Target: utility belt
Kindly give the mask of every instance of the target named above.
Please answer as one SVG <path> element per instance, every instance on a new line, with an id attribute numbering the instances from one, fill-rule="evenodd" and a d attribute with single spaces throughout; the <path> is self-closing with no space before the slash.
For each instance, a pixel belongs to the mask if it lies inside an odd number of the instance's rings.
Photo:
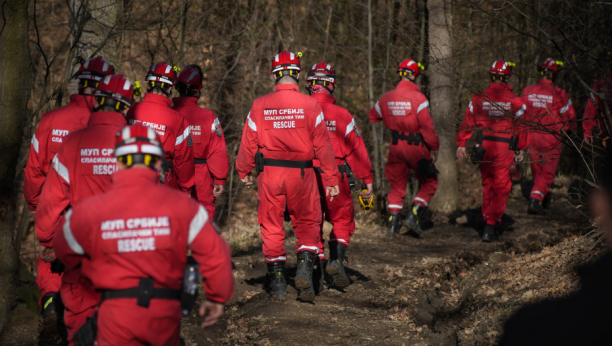
<path id="1" fill-rule="evenodd" d="M 262 153 L 258 152 L 255 156 L 256 168 L 257 172 L 260 173 L 264 171 L 264 167 L 267 166 L 281 167 L 290 168 L 297 168 L 301 169 L 301 177 L 304 178 L 305 173 L 305 169 L 310 169 L 314 167 L 312 160 L 306 161 L 296 161 L 288 160 L 272 159 L 268 159 L 264 158 Z"/>
<path id="2" fill-rule="evenodd" d="M 194 163 L 197 165 L 202 164 L 207 164 L 207 159 L 196 159 L 198 158 L 194 159 Z"/>
<path id="3" fill-rule="evenodd" d="M 338 169 L 340 173 L 342 183 L 344 180 L 344 176 L 346 175 L 348 179 L 349 188 L 352 189 L 356 186 L 355 178 L 351 168 L 350 167 L 346 161 L 343 165 L 338 165 Z M 323 171 L 321 167 L 314 167 L 315 172 L 319 174 L 323 174 Z"/>
<path id="4" fill-rule="evenodd" d="M 408 144 L 417 146 L 421 144 L 423 141 L 422 135 L 419 133 L 407 133 L 409 134 L 401 133 L 396 131 L 392 131 L 392 144 L 396 146 L 399 142 L 399 140 L 402 140 L 407 141 Z"/>
<path id="5" fill-rule="evenodd" d="M 169 181 L 171 180 L 170 176 L 170 172 L 173 168 L 173 162 L 172 160 L 168 160 L 163 157 L 161 157 L 162 167 L 161 165 L 160 180 L 161 183 L 165 183 L 166 180 Z"/>
<path id="6" fill-rule="evenodd" d="M 485 141 L 490 141 L 497 142 L 508 143 L 510 150 L 516 151 L 518 142 L 518 139 L 514 136 L 510 137 L 512 138 L 484 135 L 480 130 L 477 135 L 477 145 L 474 146 L 470 152 L 470 160 L 473 164 L 477 164 L 481 163 L 487 150 L 481 145 Z"/>
<path id="7" fill-rule="evenodd" d="M 101 302 L 110 299 L 133 298 L 137 298 L 136 305 L 143 307 L 149 307 L 151 299 L 177 300 L 180 301 L 182 290 L 178 289 L 163 288 L 153 287 L 154 280 L 151 278 L 142 278 L 138 287 L 121 290 L 108 290 L 102 292 Z"/>

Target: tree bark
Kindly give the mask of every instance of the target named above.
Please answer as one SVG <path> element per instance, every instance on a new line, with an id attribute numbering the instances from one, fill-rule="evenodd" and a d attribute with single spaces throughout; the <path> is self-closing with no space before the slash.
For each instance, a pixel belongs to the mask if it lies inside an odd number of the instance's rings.
<path id="1" fill-rule="evenodd" d="M 452 44 L 450 34 L 450 4 L 444 0 L 428 0 L 429 27 L 429 61 L 430 69 L 428 74 L 429 80 L 430 104 L 434 125 L 440 139 L 439 157 L 436 166 L 440 172 L 438 189 L 431 203 L 431 208 L 436 211 L 448 212 L 456 209 L 458 201 L 457 174 L 457 166 L 455 157 L 456 145 L 454 140 L 455 131 L 452 102 L 453 96 L 453 81 L 450 75 L 451 67 L 450 63 L 452 56 Z"/>
<path id="2" fill-rule="evenodd" d="M 374 73 L 373 66 L 373 37 L 372 14 L 372 7 L 371 0 L 368 0 L 368 34 L 367 38 L 368 48 L 367 52 L 368 68 L 368 90 L 369 108 L 373 107 L 375 102 L 374 95 L 374 86 L 373 77 Z M 376 190 L 375 192 L 378 197 L 382 196 L 382 170 L 381 166 L 383 161 L 380 152 L 381 140 L 377 129 L 380 124 L 371 123 L 371 128 L 373 140 L 374 158 L 372 165 L 374 173 L 374 183 Z"/>
<path id="3" fill-rule="evenodd" d="M 0 156 L 2 164 L 0 166 L 0 333 L 4 328 L 10 316 L 11 307 L 15 304 L 16 298 L 15 286 L 17 282 L 17 275 L 19 268 L 18 252 L 13 238 L 15 227 L 17 200 L 15 185 L 15 174 L 26 118 L 26 111 L 31 89 L 31 78 L 29 40 L 28 34 L 29 26 L 29 7 L 30 1 L 16 0 L 6 0 L 0 8 L 1 13 L 0 18 L 0 110 Z"/>

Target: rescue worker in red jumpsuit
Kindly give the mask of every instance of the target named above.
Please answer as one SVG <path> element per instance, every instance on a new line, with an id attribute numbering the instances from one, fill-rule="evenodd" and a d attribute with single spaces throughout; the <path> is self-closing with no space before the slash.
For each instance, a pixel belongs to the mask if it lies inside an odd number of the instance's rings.
<path id="1" fill-rule="evenodd" d="M 274 93 L 256 99 L 246 120 L 236 164 L 240 179 L 249 187 L 252 183 L 251 169 L 258 167 L 258 222 L 261 227 L 264 254 L 270 278 L 270 298 L 281 299 L 288 295 L 284 276 L 286 257 L 283 223 L 285 209 L 288 209 L 297 239 L 297 251 L 298 265 L 294 284 L 300 291 L 299 299 L 303 301 L 314 301 L 315 295 L 312 279 L 313 268 L 319 249 L 319 237 L 321 217 L 321 203 L 313 163 L 315 157 L 320 161 L 326 186 L 326 196 L 336 197 L 339 193 L 339 178 L 338 169 L 321 108 L 315 99 L 298 92 L 299 73 L 301 69 L 299 58 L 294 53 L 283 51 L 273 58 L 271 72 L 275 78 L 276 84 Z"/>
<path id="2" fill-rule="evenodd" d="M 512 87 L 507 84 L 512 74 L 512 64 L 502 59 L 494 62 L 490 70 L 491 82 L 488 89 L 474 96 L 468 107 L 456 139 L 458 145 L 457 158 L 464 161 L 468 155 L 465 148 L 466 143 L 474 131 L 481 132 L 482 141 L 477 145 L 485 150 L 484 155 L 480 160 L 480 167 L 483 189 L 483 200 L 482 211 L 486 224 L 482 236 L 482 241 L 489 242 L 498 239 L 497 227 L 501 225 L 501 219 L 504 213 L 511 188 L 510 166 L 516 161 L 521 162 L 527 145 L 527 137 L 521 130 L 518 121 L 524 114 L 526 107 L 522 99 L 512 92 Z M 516 142 L 517 150 L 513 147 Z"/>
<path id="3" fill-rule="evenodd" d="M 531 169 L 534 180 L 534 185 L 531 192 L 528 210 L 530 214 L 547 215 L 542 203 L 546 198 L 550 198 L 549 191 L 554 179 L 559 162 L 562 146 L 560 139 L 565 131 L 575 130 L 576 112 L 566 91 L 554 85 L 554 81 L 558 74 L 561 66 L 556 60 L 548 58 L 538 68 L 542 78 L 538 84 L 526 87 L 523 91 L 523 100 L 527 106 L 526 121 L 529 131 L 529 140 Z"/>
<path id="4" fill-rule="evenodd" d="M 603 141 L 610 137 L 610 124 L 606 121 L 607 117 L 605 116 L 608 111 L 612 111 L 612 73 L 609 72 L 612 65 L 612 53 L 602 54 L 599 60 L 602 67 L 608 73 L 608 77 L 597 80 L 593 86 L 593 92 L 591 92 L 583 115 L 583 131 L 585 140 L 592 145 L 603 146 Z M 605 99 L 605 104 L 602 99 L 602 95 Z"/>
<path id="5" fill-rule="evenodd" d="M 429 110 L 429 103 L 425 95 L 420 92 L 420 88 L 414 83 L 422 68 L 420 64 L 411 59 L 407 59 L 398 65 L 397 71 L 401 80 L 395 89 L 384 94 L 381 98 L 368 113 L 369 120 L 374 123 L 383 121 L 386 127 L 392 131 L 392 142 L 390 147 L 388 161 L 385 168 L 386 179 L 391 183 L 391 190 L 388 195 L 388 211 L 390 215 L 388 233 L 392 236 L 401 230 L 400 213 L 402 209 L 410 170 L 414 170 L 420 186 L 419 191 L 414 199 L 409 215 L 403 222 L 410 229 L 410 233 L 417 237 L 422 237 L 423 233 L 419 223 L 419 219 L 425 211 L 438 186 L 437 177 L 428 177 L 424 180 L 418 169 L 418 161 L 424 159 L 434 164 L 438 157 L 439 141 Z"/>
<path id="6" fill-rule="evenodd" d="M 31 211 L 36 211 L 44 181 L 49 171 L 51 163 L 65 137 L 69 134 L 86 126 L 94 104 L 94 98 L 92 94 L 98 85 L 106 76 L 114 74 L 114 67 L 99 56 L 83 62 L 73 78 L 79 79 L 78 94 L 70 95 L 70 101 L 67 105 L 43 114 L 38 127 L 31 141 L 24 178 L 24 197 Z M 41 295 L 40 303 L 43 308 L 43 316 L 46 318 L 55 312 L 56 306 L 52 300 L 57 297 L 61 284 L 61 275 L 52 272 L 50 263 L 43 262 L 39 257 L 37 261 L 37 282 Z M 40 247 L 41 255 L 46 256 L 43 252 L 46 247 Z"/>
<path id="7" fill-rule="evenodd" d="M 128 124 L 134 124 L 138 123 L 153 128 L 160 135 L 165 154 L 162 160 L 162 172 L 161 177 L 163 183 L 186 192 L 190 192 L 194 184 L 194 162 L 192 142 L 189 125 L 183 116 L 171 108 L 171 91 L 176 82 L 176 75 L 173 67 L 163 62 L 151 66 L 146 77 L 147 91 L 142 101 L 134 105 L 128 114 Z"/>
<path id="8" fill-rule="evenodd" d="M 40 256 L 43 261 L 50 262 L 54 260 L 52 245 L 55 236 L 63 223 L 66 210 L 88 197 L 106 192 L 111 188 L 111 175 L 117 170 L 116 159 L 113 154 L 116 133 L 126 126 L 125 115 L 132 104 L 133 88 L 129 80 L 120 75 L 106 76 L 94 93 L 95 98 L 93 112 L 89 119 L 87 127 L 68 135 L 56 155 L 44 185 L 40 201 L 35 218 L 36 234 L 41 246 L 49 249 L 51 253 L 47 257 Z M 63 273 L 60 293 L 65 307 L 64 317 L 70 341 L 75 332 L 93 312 L 99 298 L 93 289 L 90 282 L 82 277 L 80 267 L 70 268 Z"/>
<path id="9" fill-rule="evenodd" d="M 199 265 L 199 271 L 204 278 L 206 297 L 199 310 L 200 315 L 209 314 L 202 324 L 202 328 L 214 324 L 224 311 L 223 304 L 232 298 L 234 281 L 229 247 L 212 224 L 203 206 L 181 192 L 159 184 L 160 159 L 164 154 L 159 137 L 153 129 L 139 125 L 132 125 L 118 132 L 115 151 L 119 171 L 113 175 L 112 189 L 106 193 L 90 198 L 75 206 L 66 213 L 66 222 L 54 241 L 58 256 L 69 270 L 83 265 L 83 274 L 92 281 L 94 287 L 101 295 L 97 316 L 96 345 L 147 345 L 180 346 L 181 296 L 188 249 Z"/>
<path id="10" fill-rule="evenodd" d="M 324 268 L 331 277 L 335 286 L 339 288 L 346 288 L 350 283 L 344 267 L 344 260 L 349 241 L 355 230 L 354 208 L 349 179 L 351 171 L 367 185 L 367 192 L 361 194 L 364 200 L 368 200 L 372 194 L 373 175 L 369 157 L 359 129 L 352 115 L 344 108 L 335 105 L 336 100 L 333 95 L 335 90 L 336 76 L 334 68 L 326 62 L 321 62 L 312 66 L 306 78 L 307 83 L 306 87 L 312 97 L 316 99 L 323 111 L 328 132 L 341 177 L 339 195 L 331 201 L 322 198 L 322 210 L 324 214 L 324 219 L 333 225 L 329 241 L 330 257 L 327 263 L 324 252 L 323 219 L 320 225 L 319 258 L 320 262 L 318 267 Z M 326 184 L 322 176 L 323 171 L 320 166 L 319 160 L 315 159 L 314 163 L 320 195 L 325 195 Z M 323 280 L 319 280 L 320 288 L 323 284 Z"/>
<path id="11" fill-rule="evenodd" d="M 176 87 L 181 97 L 173 98 L 173 109 L 179 112 L 189 124 L 193 145 L 195 169 L 194 188 L 191 196 L 203 204 L 211 218 L 214 219 L 215 213 L 215 198 L 222 195 L 229 168 L 229 162 L 224 135 L 219 121 L 215 114 L 210 110 L 198 107 L 198 100 L 201 94 L 203 74 L 199 65 L 189 65 L 181 71 L 177 79 Z"/>

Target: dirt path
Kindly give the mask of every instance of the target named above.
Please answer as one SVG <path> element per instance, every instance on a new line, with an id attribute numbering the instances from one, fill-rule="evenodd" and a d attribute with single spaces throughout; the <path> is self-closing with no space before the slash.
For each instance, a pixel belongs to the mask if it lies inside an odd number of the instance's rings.
<path id="1" fill-rule="evenodd" d="M 195 327 L 196 317 L 192 316 L 184 323 L 183 334 L 188 343 L 200 345 L 212 344 L 297 345 L 407 345 L 415 343 L 411 339 L 415 326 L 389 317 L 398 306 L 407 306 L 415 310 L 417 324 L 434 330 L 435 324 L 444 325 L 443 318 L 433 315 L 438 303 L 435 297 L 417 296 L 414 301 L 401 304 L 396 294 L 399 283 L 406 284 L 418 283 L 419 279 L 401 271 L 411 265 L 433 258 L 448 258 L 460 256 L 464 267 L 479 264 L 493 252 L 507 253 L 533 251 L 558 242 L 572 234 L 580 232 L 580 224 L 584 222 L 579 213 L 563 198 L 556 198 L 551 207 L 553 214 L 545 217 L 527 215 L 525 199 L 510 199 L 505 222 L 513 223 L 508 231 L 504 233 L 502 242 L 482 243 L 474 229 L 460 224 L 451 224 L 448 217 L 436 221 L 436 226 L 427 231 L 424 239 L 416 239 L 406 235 L 389 238 L 381 228 L 358 227 L 348 252 L 349 259 L 348 272 L 353 284 L 342 292 L 330 288 L 321 293 L 312 304 L 297 301 L 297 290 L 290 286 L 288 299 L 284 302 L 270 302 L 264 290 L 266 268 L 261 251 L 235 257 L 236 273 L 236 285 L 235 298 L 222 321 L 211 330 L 201 331 Z M 456 337 L 434 332 L 425 344 L 458 345 Z M 288 277 L 292 278 L 295 272 L 295 256 L 289 256 Z M 295 239 L 287 240 L 287 248 L 293 250 Z M 472 221 L 472 212 L 467 217 L 459 218 L 460 222 Z M 452 215 L 451 223 L 462 215 Z M 449 279 L 457 273 L 448 270 Z"/>

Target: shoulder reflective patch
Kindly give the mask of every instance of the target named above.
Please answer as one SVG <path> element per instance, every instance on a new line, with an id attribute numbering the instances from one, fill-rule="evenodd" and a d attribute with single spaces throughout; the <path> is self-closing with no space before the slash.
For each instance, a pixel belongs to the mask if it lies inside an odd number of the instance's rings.
<path id="1" fill-rule="evenodd" d="M 525 111 L 526 110 L 526 106 L 524 103 L 521 108 L 517 111 L 515 115 L 517 116 L 515 117 L 521 117 Z"/>
<path id="2" fill-rule="evenodd" d="M 378 100 L 375 105 L 375 109 L 378 114 L 380 118 L 382 118 L 382 114 L 381 111 Z"/>
<path id="3" fill-rule="evenodd" d="M 429 106 L 429 102 L 427 101 L 423 102 L 417 109 L 417 114 L 421 111 Z"/>
<path id="4" fill-rule="evenodd" d="M 571 105 L 572 104 L 571 99 L 568 99 L 568 101 L 566 105 L 560 110 L 560 114 L 564 114 L 569 108 Z"/>
<path id="5" fill-rule="evenodd" d="M 473 113 L 474 112 L 473 107 L 473 106 L 472 102 L 470 102 L 468 107 L 470 112 L 471 113 Z"/>
<path id="6" fill-rule="evenodd" d="M 257 132 L 257 125 L 252 120 L 250 117 L 250 111 L 249 114 L 247 116 L 247 121 L 248 125 L 253 131 Z"/>
<path id="7" fill-rule="evenodd" d="M 37 139 L 35 133 L 31 141 L 32 146 L 36 152 L 37 153 L 39 153 L 39 143 Z"/>
<path id="8" fill-rule="evenodd" d="M 203 206 L 200 205 L 198 210 L 196 214 L 192 220 L 190 224 L 188 238 L 188 245 L 190 245 L 202 229 L 207 221 L 209 217 Z"/>
<path id="9" fill-rule="evenodd" d="M 175 146 L 177 146 L 179 145 L 188 138 L 190 134 L 190 130 L 189 126 L 187 126 L 182 134 L 176 138 Z"/>
<path id="10" fill-rule="evenodd" d="M 219 124 L 220 126 L 220 123 L 218 119 L 219 118 L 215 118 L 215 119 L 211 127 L 211 132 L 215 132 L 216 130 L 216 128 Z"/>
<path id="11" fill-rule="evenodd" d="M 58 160 L 57 153 L 52 161 L 54 170 L 68 183 L 70 183 L 69 174 L 68 169 Z"/>
<path id="12" fill-rule="evenodd" d="M 216 126 L 215 131 L 217 136 L 220 137 L 222 136 L 222 130 L 220 124 Z"/>
<path id="13" fill-rule="evenodd" d="M 355 129 L 356 123 L 354 118 L 348 125 L 346 130 L 345 137 L 348 136 L 349 133 Z"/>
<path id="14" fill-rule="evenodd" d="M 319 126 L 318 125 L 324 121 L 324 115 L 322 111 L 317 117 L 316 120 L 315 127 Z"/>
<path id="15" fill-rule="evenodd" d="M 361 135 L 361 133 L 358 127 L 358 126 L 355 125 L 355 129 L 354 132 L 355 130 L 355 135 L 358 137 L 362 136 Z"/>
<path id="16" fill-rule="evenodd" d="M 190 134 L 187 138 L 187 143 L 188 147 L 191 147 L 193 145 L 193 141 L 191 136 Z"/>
<path id="17" fill-rule="evenodd" d="M 63 229 L 64 236 L 71 250 L 77 254 L 81 255 L 85 254 L 84 250 L 80 244 L 75 240 L 74 236 L 70 227 L 70 220 L 73 210 L 71 209 L 64 215 L 65 221 Z"/>

